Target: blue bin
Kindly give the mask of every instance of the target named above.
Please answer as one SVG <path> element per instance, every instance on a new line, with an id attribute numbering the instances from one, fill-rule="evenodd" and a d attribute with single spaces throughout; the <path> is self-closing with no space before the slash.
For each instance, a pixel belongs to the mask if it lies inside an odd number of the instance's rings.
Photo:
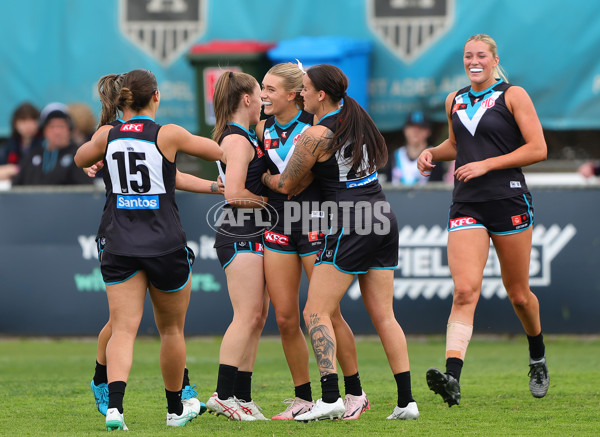
<path id="1" fill-rule="evenodd" d="M 364 109 L 368 111 L 368 83 L 370 70 L 369 57 L 372 47 L 371 41 L 344 37 L 325 36 L 323 37 L 302 37 L 282 41 L 267 52 L 267 56 L 274 64 L 288 62 L 295 62 L 298 58 L 305 68 L 318 64 L 331 64 L 340 68 L 348 76 L 349 84 L 347 94 L 356 100 Z"/>

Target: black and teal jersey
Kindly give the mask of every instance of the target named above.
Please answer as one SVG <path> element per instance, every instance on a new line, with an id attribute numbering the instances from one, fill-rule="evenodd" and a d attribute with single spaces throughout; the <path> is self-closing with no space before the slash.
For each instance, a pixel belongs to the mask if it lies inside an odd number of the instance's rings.
<path id="1" fill-rule="evenodd" d="M 157 144 L 158 133 L 161 126 L 148 116 L 137 116 L 124 123 L 118 124 L 109 131 L 104 159 L 105 165 L 106 206 L 98 236 L 106 252 L 126 256 L 148 257 L 164 255 L 186 246 L 186 237 L 180 222 L 178 210 L 175 200 L 175 188 L 176 166 L 163 155 Z"/>
<path id="2" fill-rule="evenodd" d="M 254 131 L 248 130 L 236 123 L 229 123 L 226 128 L 219 141 L 219 145 L 227 135 L 236 134 L 246 138 L 254 150 L 254 155 L 248 166 L 245 184 L 245 188 L 254 194 L 259 195 L 266 195 L 266 190 L 261 181 L 262 174 L 265 173 L 267 168 L 263 150 L 260 147 Z M 219 172 L 224 184 L 226 184 L 226 164 L 219 160 L 218 164 Z"/>
<path id="3" fill-rule="evenodd" d="M 379 202 L 384 203 L 389 207 L 378 179 L 377 171 L 360 175 L 360 170 L 365 171 L 368 167 L 366 148 L 363 144 L 365 152 L 364 162 L 360 164 L 356 170 L 352 168 L 351 160 L 351 148 L 346 145 L 340 149 L 326 160 L 322 162 L 316 162 L 312 169 L 318 179 L 323 202 L 334 203 L 338 205 L 337 223 L 338 229 L 342 226 L 342 218 L 346 218 L 349 229 L 353 229 L 357 218 L 356 207 L 367 203 L 372 204 Z M 340 116 L 339 109 L 323 117 L 318 123 L 335 133 Z M 372 217 L 368 218 L 369 223 L 377 223 L 384 214 L 379 217 Z M 373 209 L 363 211 L 368 217 L 373 213 Z"/>
<path id="4" fill-rule="evenodd" d="M 265 219 L 265 213 L 258 208 L 255 214 L 252 208 L 238 208 L 226 203 L 218 220 L 219 228 L 216 235 L 214 248 L 219 248 L 228 244 L 237 243 L 245 241 L 254 241 L 257 235 L 262 235 Z M 236 123 L 229 123 L 221 137 L 219 143 L 228 135 L 239 135 L 247 139 L 250 145 L 254 150 L 254 155 L 248 166 L 245 183 L 245 188 L 252 193 L 260 196 L 266 194 L 266 189 L 261 181 L 262 174 L 266 172 L 267 168 L 263 150 L 259 146 L 255 133 Z M 218 165 L 220 174 L 224 184 L 227 185 L 226 174 L 226 164 L 219 160 Z"/>
<path id="5" fill-rule="evenodd" d="M 453 101 L 451 112 L 452 125 L 457 146 L 456 169 L 470 162 L 475 162 L 510 153 L 523 145 L 522 135 L 513 115 L 506 106 L 505 93 L 512 86 L 500 79 L 497 83 L 484 90 L 477 92 L 472 91 L 470 86 L 458 91 Z M 529 192 L 521 168 L 510 168 L 491 171 L 484 175 L 466 182 L 455 180 L 453 195 L 453 202 L 477 202 L 511 197 Z"/>
<path id="6" fill-rule="evenodd" d="M 267 165 L 271 174 L 281 174 L 287 165 L 294 151 L 296 143 L 304 131 L 313 125 L 314 115 L 300 109 L 296 116 L 289 122 L 283 125 L 278 122 L 275 116 L 270 117 L 265 121 L 262 144 L 267 158 Z M 296 202 L 299 211 L 304 211 L 312 215 L 314 210 L 318 210 L 318 203 L 320 199 L 320 190 L 317 182 L 313 181 L 309 186 L 300 193 L 288 200 L 288 196 L 268 189 L 269 205 L 278 212 L 279 217 L 283 217 L 286 202 L 289 209 L 294 207 L 290 202 Z M 301 230 L 301 219 L 296 222 L 290 224 L 292 230 Z M 305 204 L 311 207 L 302 209 L 301 202 L 309 202 Z"/>

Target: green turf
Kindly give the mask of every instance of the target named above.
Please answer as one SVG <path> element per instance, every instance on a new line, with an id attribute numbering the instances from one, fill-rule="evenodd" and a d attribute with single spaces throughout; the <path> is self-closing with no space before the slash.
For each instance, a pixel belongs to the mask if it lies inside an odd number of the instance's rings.
<path id="1" fill-rule="evenodd" d="M 359 420 L 309 423 L 281 422 L 239 423 L 205 414 L 183 428 L 167 429 L 165 425 L 166 403 L 158 362 L 159 342 L 155 339 L 139 339 L 136 344 L 134 360 L 124 404 L 126 422 L 132 434 L 142 435 L 247 436 L 352 436 L 385 435 L 436 436 L 454 435 L 501 436 L 569 436 L 600 435 L 600 339 L 585 339 L 566 337 L 547 338 L 547 355 L 551 379 L 549 393 L 544 399 L 533 399 L 528 390 L 527 346 L 524 339 L 476 339 L 471 342 L 461 380 L 462 405 L 449 408 L 426 387 L 425 372 L 429 366 L 443 367 L 444 339 L 439 338 L 409 338 L 414 398 L 418 401 L 421 417 L 418 421 L 386 421 L 395 404 L 395 384 L 379 342 L 371 338 L 358 340 L 359 365 L 362 383 L 373 405 Z M 93 374 L 96 344 L 93 340 L 6 340 L 0 340 L 0 435 L 12 436 L 35 435 L 105 435 L 104 418 L 96 411 L 89 384 Z M 290 377 L 278 339 L 266 338 L 261 343 L 253 380 L 253 396 L 268 418 L 284 409 L 282 400 L 293 396 Z M 197 339 L 188 340 L 188 365 L 192 382 L 200 386 L 200 398 L 205 402 L 215 388 L 220 338 Z M 311 372 L 314 396 L 319 397 L 318 372 L 311 358 Z"/>

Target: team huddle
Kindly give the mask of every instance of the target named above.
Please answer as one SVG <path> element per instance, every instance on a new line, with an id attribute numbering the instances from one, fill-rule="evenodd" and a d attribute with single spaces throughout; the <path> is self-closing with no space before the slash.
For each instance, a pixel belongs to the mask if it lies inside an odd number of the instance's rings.
<path id="1" fill-rule="evenodd" d="M 146 69 L 105 76 L 97 83 L 102 103 L 101 123 L 95 135 L 77 151 L 75 162 L 92 176 L 101 169 L 106 189 L 106 202 L 96 237 L 111 316 L 99 335 L 95 374 L 91 384 L 98 410 L 104 415 L 107 430 L 125 429 L 123 401 L 146 292 L 150 293 L 161 341 L 160 362 L 167 402 L 166 426 L 182 426 L 207 410 L 240 421 L 268 420 L 252 396 L 252 374 L 270 302 L 273 306 L 284 352 L 294 385 L 294 396 L 273 420 L 309 421 L 358 418 L 371 406 L 360 381 L 354 333 L 341 314 L 339 303 L 356 275 L 364 303 L 382 343 L 396 384 L 397 402 L 387 419 L 419 419 L 419 408 L 413 398 L 407 341 L 393 310 L 394 269 L 398 266 L 398 223 L 379 182 L 377 171 L 386 164 L 388 153 L 385 140 L 366 111 L 347 93 L 348 79 L 338 67 L 321 63 L 305 70 L 299 62 L 273 65 L 260 83 L 247 73 L 225 71 L 216 82 L 213 100 L 216 122 L 212 140 L 195 135 L 176 125 L 161 126 L 154 121 L 161 97 L 154 75 Z M 542 129 L 529 96 L 522 88 L 510 85 L 500 69 L 495 41 L 486 35 L 475 35 L 465 43 L 463 60 L 471 85 L 448 96 L 446 104 L 450 136 L 438 146 L 422 152 L 417 164 L 424 177 L 435 167 L 434 162 L 456 160 L 455 185 L 448 223 L 448 260 L 455 287 L 446 340 L 446 372 L 431 367 L 426 374 L 427 385 L 450 406 L 460 403 L 460 376 L 470 336 L 491 239 L 498 254 L 505 288 L 529 339 L 530 389 L 534 397 L 543 397 L 550 386 L 537 299 L 529 288 L 529 259 L 533 221 L 533 203 L 520 167 L 546 159 Z M 215 248 L 226 277 L 234 316 L 221 342 L 216 390 L 205 403 L 200 401 L 187 373 L 184 322 L 190 298 L 193 251 L 187 247 L 175 200 L 175 189 L 224 195 L 226 202 L 220 213 L 235 220 L 222 220 L 216 233 Z M 177 151 L 218 163 L 219 179 L 213 182 L 180 172 L 174 164 Z M 299 292 L 303 269 L 309 280 L 307 300 L 302 315 L 320 373 L 321 397 L 314 403 L 309 372 L 309 351 L 301 323 Z M 344 378 L 344 399 L 339 391 L 338 361 Z"/>

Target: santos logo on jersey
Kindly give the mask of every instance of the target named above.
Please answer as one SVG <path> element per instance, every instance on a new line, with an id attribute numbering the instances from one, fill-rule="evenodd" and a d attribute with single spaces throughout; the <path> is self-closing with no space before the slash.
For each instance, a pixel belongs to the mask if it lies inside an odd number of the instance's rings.
<path id="1" fill-rule="evenodd" d="M 159 209 L 159 199 L 157 195 L 153 196 L 125 196 L 117 195 L 117 209 Z"/>

